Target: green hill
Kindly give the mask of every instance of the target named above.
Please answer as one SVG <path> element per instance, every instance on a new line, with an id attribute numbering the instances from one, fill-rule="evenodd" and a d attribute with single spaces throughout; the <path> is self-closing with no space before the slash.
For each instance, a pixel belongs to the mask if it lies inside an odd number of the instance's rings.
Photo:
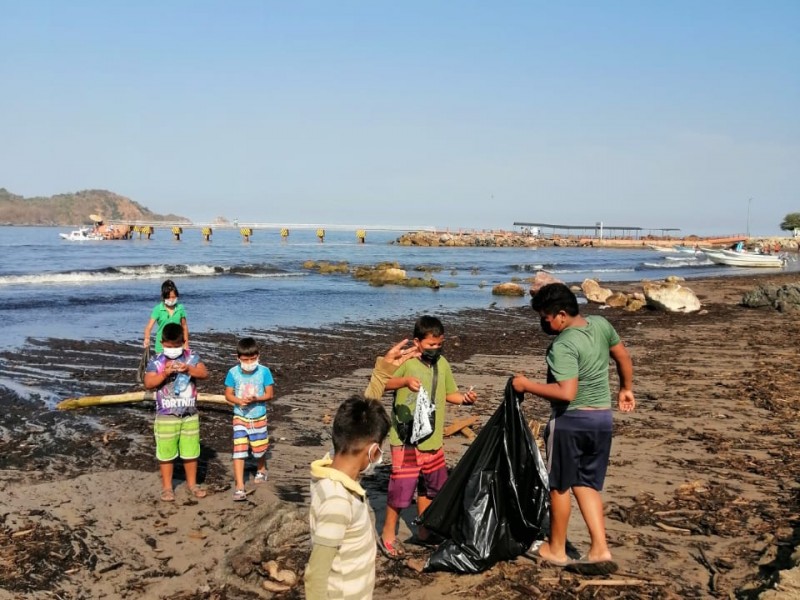
<path id="1" fill-rule="evenodd" d="M 100 215 L 104 220 L 137 221 L 190 221 L 184 217 L 171 214 L 161 215 L 154 213 L 133 200 L 106 190 L 85 190 L 73 193 L 56 195 L 49 197 L 35 197 L 27 198 L 13 194 L 4 188 L 0 188 L 0 224 L 59 226 L 76 226 L 91 223 L 90 214 Z"/>

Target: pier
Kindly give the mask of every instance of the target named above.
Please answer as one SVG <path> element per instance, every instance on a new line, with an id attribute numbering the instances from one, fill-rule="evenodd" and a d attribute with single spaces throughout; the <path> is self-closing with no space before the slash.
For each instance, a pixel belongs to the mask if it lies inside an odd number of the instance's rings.
<path id="1" fill-rule="evenodd" d="M 308 224 L 262 223 L 237 221 L 225 222 L 198 223 L 183 221 L 140 221 L 106 220 L 95 224 L 101 227 L 104 234 L 113 239 L 131 239 L 136 236 L 149 238 L 157 229 L 168 230 L 175 240 L 180 240 L 185 230 L 198 229 L 204 241 L 210 241 L 214 230 L 232 229 L 238 230 L 244 241 L 249 241 L 256 231 L 274 230 L 279 231 L 282 238 L 287 240 L 292 230 L 315 230 L 317 239 L 323 242 L 327 231 L 353 231 L 359 242 L 365 243 L 367 231 L 435 232 L 436 227 L 428 225 L 415 225 L 409 226 L 385 225 Z"/>

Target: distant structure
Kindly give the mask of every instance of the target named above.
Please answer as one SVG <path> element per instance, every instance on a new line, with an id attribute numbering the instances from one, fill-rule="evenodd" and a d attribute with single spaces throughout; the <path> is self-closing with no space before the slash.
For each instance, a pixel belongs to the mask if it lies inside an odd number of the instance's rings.
<path id="1" fill-rule="evenodd" d="M 563 225 L 543 223 L 513 222 L 513 226 L 522 228 L 523 232 L 533 236 L 551 239 L 559 237 L 573 237 L 602 239 L 613 238 L 639 239 L 641 237 L 659 235 L 659 237 L 675 236 L 675 232 L 679 232 L 680 228 L 647 228 L 627 226 L 604 226 L 603 222 L 598 222 L 593 225 Z"/>

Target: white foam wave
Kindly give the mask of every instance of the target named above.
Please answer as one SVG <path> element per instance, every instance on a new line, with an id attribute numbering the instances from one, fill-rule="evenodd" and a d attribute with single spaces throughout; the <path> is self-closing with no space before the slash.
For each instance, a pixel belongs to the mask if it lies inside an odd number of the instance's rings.
<path id="1" fill-rule="evenodd" d="M 635 268 L 597 268 L 593 269 L 589 268 L 590 269 L 551 269 L 546 272 L 557 274 L 589 273 L 615 273 L 634 272 Z"/>

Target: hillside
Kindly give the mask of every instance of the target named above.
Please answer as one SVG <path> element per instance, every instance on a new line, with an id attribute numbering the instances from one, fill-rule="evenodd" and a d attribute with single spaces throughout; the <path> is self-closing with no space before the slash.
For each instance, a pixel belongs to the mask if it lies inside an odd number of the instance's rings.
<path id="1" fill-rule="evenodd" d="M 101 215 L 105 220 L 135 221 L 139 220 L 156 221 L 189 221 L 184 217 L 173 215 L 161 215 L 154 213 L 133 200 L 106 190 L 85 190 L 74 193 L 56 195 L 49 197 L 35 197 L 27 198 L 13 194 L 4 188 L 0 188 L 0 224 L 60 226 L 76 226 L 90 223 L 89 214 Z"/>

